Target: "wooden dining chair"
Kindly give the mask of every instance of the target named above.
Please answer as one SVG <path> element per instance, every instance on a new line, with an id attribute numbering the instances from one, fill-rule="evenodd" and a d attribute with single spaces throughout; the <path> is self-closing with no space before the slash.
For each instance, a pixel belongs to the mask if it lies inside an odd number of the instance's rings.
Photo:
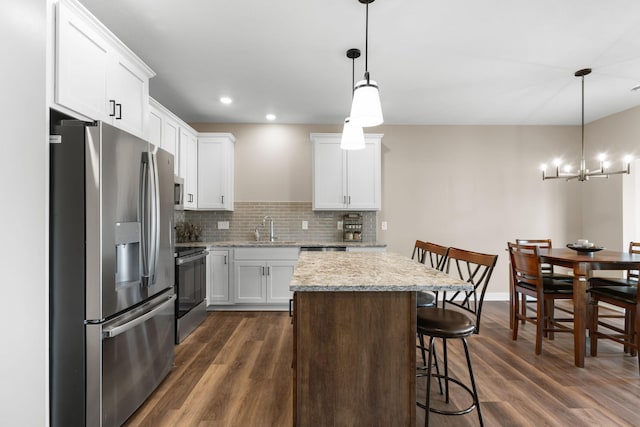
<path id="1" fill-rule="evenodd" d="M 555 271 L 553 264 L 541 263 L 541 270 L 544 277 L 551 278 L 558 280 L 573 282 L 573 276 L 569 274 L 566 274 Z M 550 249 L 553 247 L 551 239 L 516 239 L 516 244 L 523 245 L 533 245 L 537 246 L 541 249 Z"/>
<path id="2" fill-rule="evenodd" d="M 553 302 L 557 299 L 573 299 L 573 285 L 565 281 L 557 280 L 543 276 L 541 263 L 539 257 L 539 247 L 535 245 L 524 245 L 508 242 L 512 274 L 512 291 L 513 297 L 511 302 L 513 306 L 511 311 L 513 328 L 512 333 L 512 339 L 517 340 L 519 325 L 519 321 L 529 322 L 536 325 L 536 335 L 535 354 L 540 355 L 542 347 L 542 339 L 545 332 L 573 332 L 573 328 L 566 326 L 564 322 L 572 322 L 574 318 L 556 318 L 553 312 L 549 312 L 554 306 Z M 535 299 L 536 309 L 535 316 L 529 316 L 523 313 L 519 306 L 520 302 L 520 296 L 528 296 Z"/>
<path id="3" fill-rule="evenodd" d="M 592 311 L 590 339 L 591 356 L 597 356 L 597 340 L 604 338 L 623 344 L 625 353 L 629 353 L 632 356 L 638 355 L 638 362 L 640 370 L 639 332 L 636 323 L 637 314 L 640 303 L 638 299 L 638 292 L 639 272 L 635 270 L 628 270 L 623 278 L 603 277 L 594 277 L 589 280 L 589 290 L 591 297 Z M 620 308 L 624 310 L 624 315 L 601 315 L 600 309 L 600 301 Z M 640 242 L 629 242 L 629 254 L 640 254 Z M 609 319 L 624 317 L 624 323 L 623 327 Z M 599 327 L 604 327 L 608 332 L 603 332 Z"/>
<path id="4" fill-rule="evenodd" d="M 558 272 L 554 270 L 554 265 L 546 263 L 541 263 L 541 269 L 543 277 L 547 279 L 551 279 L 569 282 L 572 283 L 573 279 L 573 275 Z M 550 249 L 553 247 L 551 239 L 516 239 L 516 244 L 525 245 L 534 245 L 541 249 Z M 563 307 L 555 307 L 554 300 L 552 299 L 547 303 L 551 305 L 547 309 L 547 313 L 555 313 L 556 309 L 572 315 L 573 313 L 571 310 Z M 526 317 L 527 313 L 527 299 L 526 295 L 522 295 L 522 300 L 520 306 L 523 316 Z M 544 334 L 553 340 L 553 332 Z"/>
<path id="5" fill-rule="evenodd" d="M 427 379 L 426 400 L 424 404 L 417 402 L 418 406 L 425 409 L 425 426 L 429 426 L 429 413 L 433 412 L 445 415 L 464 415 L 475 409 L 478 414 L 480 425 L 484 426 L 468 347 L 467 338 L 479 332 L 483 302 L 487 287 L 497 260 L 498 256 L 469 251 L 450 247 L 447 257 L 445 272 L 450 275 L 474 285 L 474 289 L 470 291 L 448 292 L 443 293 L 442 305 L 437 307 L 417 308 L 417 329 L 418 333 L 429 337 L 429 357 L 426 375 Z M 432 407 L 430 398 L 431 390 L 431 381 L 434 377 L 445 382 L 445 402 L 450 404 L 449 384 L 453 382 L 469 393 L 472 399 L 472 404 L 468 408 L 450 410 Z M 451 339 L 460 339 L 463 344 L 470 382 L 470 386 L 450 375 L 446 341 Z M 435 355 L 434 339 L 439 337 L 442 341 L 444 373 L 432 373 L 432 359 Z"/>

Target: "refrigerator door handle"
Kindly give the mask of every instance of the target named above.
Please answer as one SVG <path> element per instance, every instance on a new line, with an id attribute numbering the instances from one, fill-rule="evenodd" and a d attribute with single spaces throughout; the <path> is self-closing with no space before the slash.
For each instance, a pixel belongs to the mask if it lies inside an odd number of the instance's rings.
<path id="1" fill-rule="evenodd" d="M 152 187 L 152 196 L 150 217 L 151 221 L 150 244 L 151 248 L 150 253 L 149 268 L 150 284 L 155 284 L 160 245 L 160 190 L 157 164 L 155 155 L 152 153 L 148 153 L 150 158 Z"/>
<path id="2" fill-rule="evenodd" d="M 149 197 L 148 193 L 149 189 L 149 163 L 148 153 L 144 152 L 142 155 L 140 168 L 138 212 L 139 220 L 141 227 L 141 258 L 142 263 L 141 280 L 143 285 L 148 285 L 149 281 L 149 242 L 149 208 L 148 203 Z"/>
<path id="3" fill-rule="evenodd" d="M 139 209 L 139 215 L 142 231 L 142 271 L 141 273 L 143 285 L 148 286 L 155 284 L 155 279 L 158 261 L 160 241 L 159 237 L 160 233 L 160 202 L 158 172 L 155 155 L 149 151 L 142 154 L 140 173 Z"/>
<path id="4" fill-rule="evenodd" d="M 153 309 L 141 316 L 136 317 L 132 320 L 121 325 L 104 328 L 102 334 L 104 338 L 112 338 L 117 336 L 129 330 L 130 330 L 144 322 L 153 317 L 159 312 L 165 309 L 169 305 L 173 305 L 177 295 L 172 295 L 171 297 Z"/>

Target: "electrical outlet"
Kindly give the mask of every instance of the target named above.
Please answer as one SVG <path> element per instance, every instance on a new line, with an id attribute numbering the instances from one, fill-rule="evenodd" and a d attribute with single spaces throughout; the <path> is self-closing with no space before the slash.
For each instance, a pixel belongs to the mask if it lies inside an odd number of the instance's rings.
<path id="1" fill-rule="evenodd" d="M 382 221 L 381 224 L 381 230 L 387 230 L 387 223 L 386 221 Z"/>
<path id="2" fill-rule="evenodd" d="M 308 221 L 302 221 L 302 228 L 303 230 L 307 230 L 308 228 Z"/>
<path id="3" fill-rule="evenodd" d="M 221 230 L 228 230 L 229 228 L 229 221 L 218 221 L 218 229 Z"/>
<path id="4" fill-rule="evenodd" d="M 343 228 L 343 221 L 337 221 L 337 230 L 342 230 Z"/>

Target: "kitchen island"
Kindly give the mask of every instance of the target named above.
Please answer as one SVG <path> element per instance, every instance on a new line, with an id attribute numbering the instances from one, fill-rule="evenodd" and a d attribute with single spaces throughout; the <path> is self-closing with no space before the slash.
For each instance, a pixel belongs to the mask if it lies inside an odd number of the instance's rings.
<path id="1" fill-rule="evenodd" d="M 473 285 L 456 279 L 401 255 L 387 252 L 361 253 L 309 252 L 301 253 L 289 287 L 294 293 L 294 426 L 334 425 L 415 426 L 416 304 L 416 291 L 424 290 L 437 291 L 471 290 Z"/>

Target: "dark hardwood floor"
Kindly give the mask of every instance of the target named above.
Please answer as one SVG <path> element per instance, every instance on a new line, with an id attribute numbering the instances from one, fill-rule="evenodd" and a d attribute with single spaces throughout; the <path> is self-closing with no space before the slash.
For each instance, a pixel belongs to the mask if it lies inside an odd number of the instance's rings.
<path id="1" fill-rule="evenodd" d="M 640 426 L 640 380 L 637 358 L 622 354 L 622 346 L 605 340 L 599 342 L 598 357 L 587 357 L 584 369 L 573 367 L 573 339 L 571 334 L 557 334 L 554 341 L 544 340 L 542 355 L 534 356 L 534 328 L 530 323 L 521 327 L 518 341 L 511 341 L 507 302 L 486 302 L 480 334 L 469 339 L 485 426 Z M 204 323 L 176 349 L 175 369 L 147 401 L 127 422 L 127 426 L 292 426 L 292 325 L 287 313 L 259 312 L 211 312 Z M 478 426 L 477 414 L 473 412 L 464 416 L 448 417 L 431 413 L 432 426 Z M 450 367 L 465 383 L 468 377 L 461 346 L 454 340 L 449 346 Z M 453 403 L 465 404 L 469 399 L 452 386 Z M 418 399 L 424 399 L 425 380 L 417 379 Z M 423 425 L 424 411 L 417 408 L 417 425 Z M 432 398 L 438 400 L 437 386 Z"/>

